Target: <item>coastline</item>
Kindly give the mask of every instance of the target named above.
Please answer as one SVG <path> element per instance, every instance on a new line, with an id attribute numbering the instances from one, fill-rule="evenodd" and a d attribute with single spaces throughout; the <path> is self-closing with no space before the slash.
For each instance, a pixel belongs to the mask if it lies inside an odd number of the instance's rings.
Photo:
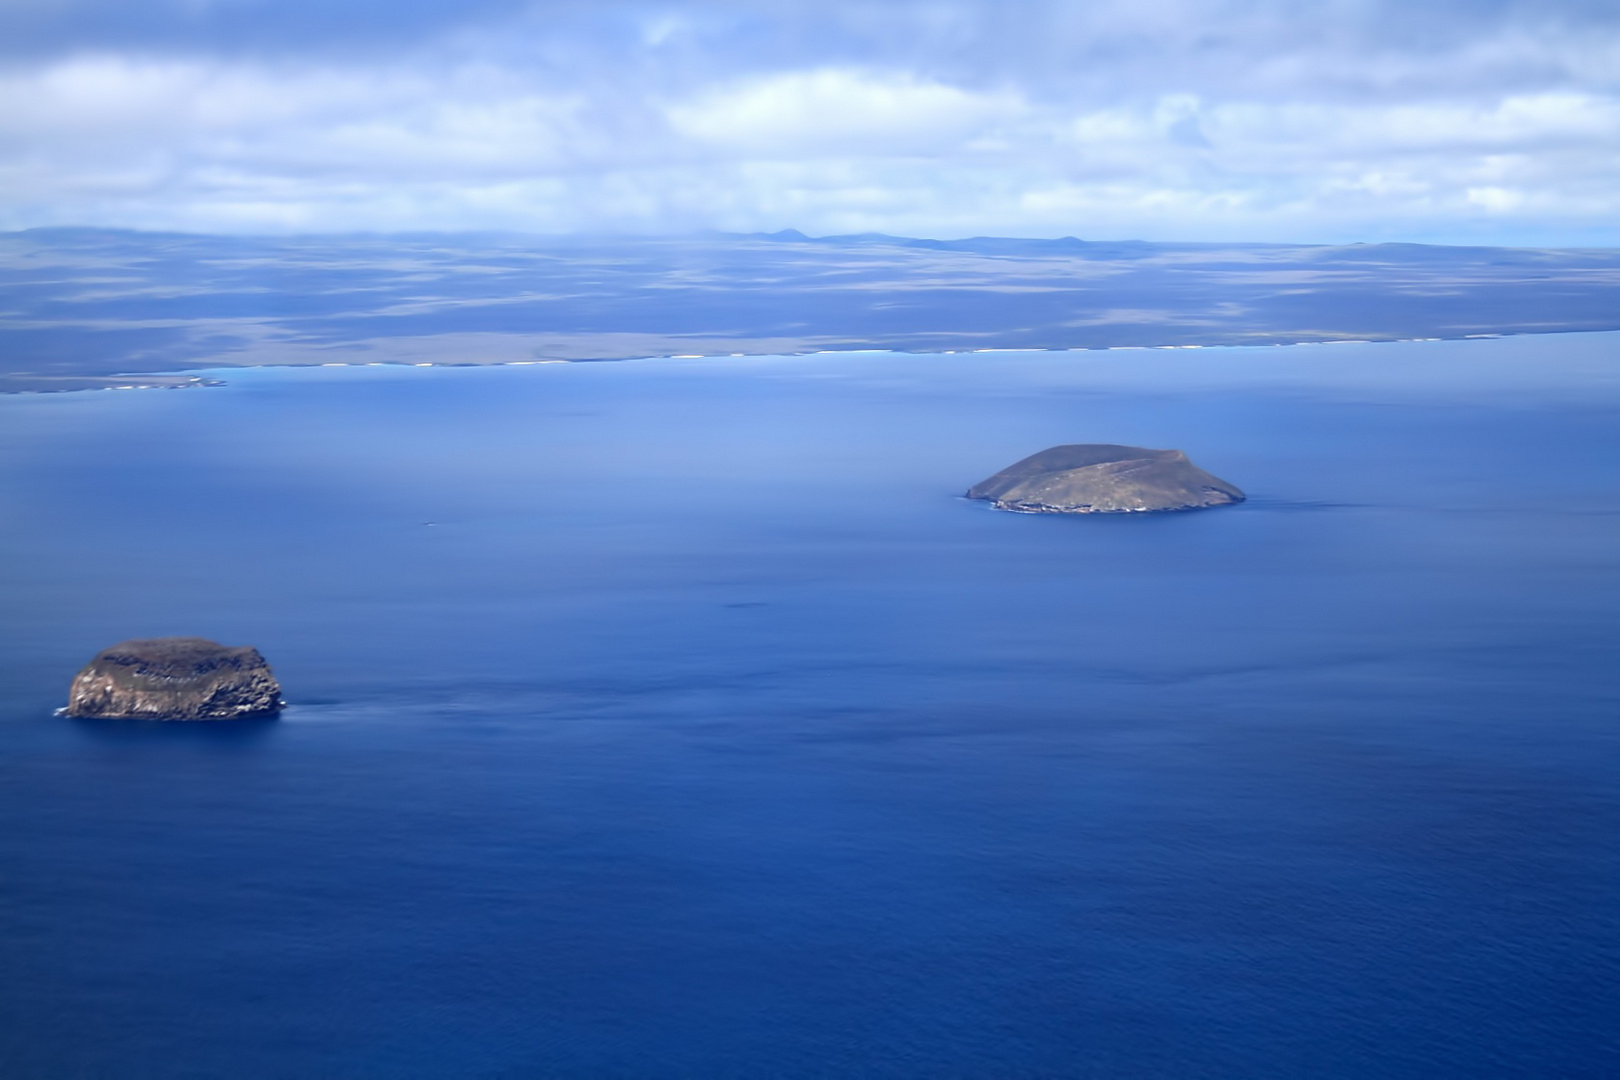
<path id="1" fill-rule="evenodd" d="M 271 369 L 318 368 L 472 368 L 653 361 L 871 355 L 909 356 L 1056 353 L 1105 353 L 1127 351 L 1176 351 L 1241 348 L 1284 348 L 1329 345 L 1383 345 L 1540 337 L 1574 334 L 1616 333 L 1620 331 L 1559 328 L 1532 332 L 1509 331 L 1421 337 L 1328 337 L 1278 341 L 1215 341 L 1192 343 L 1032 347 L 1023 346 L 922 349 L 872 345 L 848 348 L 763 349 L 721 352 L 596 355 L 526 359 L 486 358 L 426 361 L 406 358 L 343 361 L 287 359 L 238 364 L 222 363 L 215 358 L 180 369 L 103 374 L 91 373 L 0 373 L 0 395 L 67 393 L 100 390 L 188 389 L 225 386 L 229 372 Z"/>
<path id="2" fill-rule="evenodd" d="M 225 385 L 225 380 L 177 373 L 154 372 L 104 376 L 98 375 L 68 375 L 0 374 L 0 394 L 35 394 L 80 392 L 94 390 L 119 390 L 184 389 Z"/>

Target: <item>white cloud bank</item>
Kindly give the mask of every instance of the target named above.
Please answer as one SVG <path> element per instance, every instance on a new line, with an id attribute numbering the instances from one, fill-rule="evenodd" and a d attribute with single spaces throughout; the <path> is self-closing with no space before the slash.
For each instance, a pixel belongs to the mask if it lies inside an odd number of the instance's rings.
<path id="1" fill-rule="evenodd" d="M 367 51 L 363 22 L 344 49 L 243 49 L 183 35 L 130 42 L 48 39 L 0 64 L 0 225 L 93 224 L 214 231 L 500 229 L 552 232 L 800 229 L 815 233 L 876 230 L 915 235 L 1078 235 L 1095 238 L 1338 240 L 1387 238 L 1620 244 L 1620 21 L 1549 7 L 1533 19 L 1513 8 L 1460 5 L 1450 21 L 1376 32 L 1367 5 L 1332 5 L 1294 17 L 1262 4 L 1140 4 L 1028 6 L 1001 20 L 977 5 L 907 4 L 810 12 L 731 5 L 612 9 L 586 19 L 510 6 L 475 24 L 428 28 L 420 40 Z"/>

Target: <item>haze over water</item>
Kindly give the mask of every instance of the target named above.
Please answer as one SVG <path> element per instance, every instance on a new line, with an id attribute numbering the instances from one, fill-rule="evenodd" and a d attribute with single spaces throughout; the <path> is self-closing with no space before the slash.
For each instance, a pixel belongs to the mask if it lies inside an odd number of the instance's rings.
<path id="1" fill-rule="evenodd" d="M 718 359 L 484 368 L 232 370 L 223 388 L 0 397 L 0 983 L 0 1076 L 1603 1076 L 1620 1060 L 1620 738 L 1620 365 L 1620 335 L 1597 334 L 1280 349 Z M 115 640 L 190 633 L 262 649 L 292 706 L 264 723 L 156 726 L 54 719 L 74 670 Z M 1251 495 L 1243 506 L 1182 515 L 1071 517 L 1001 514 L 958 495 L 1013 460 L 1062 441 L 1174 447 Z"/>

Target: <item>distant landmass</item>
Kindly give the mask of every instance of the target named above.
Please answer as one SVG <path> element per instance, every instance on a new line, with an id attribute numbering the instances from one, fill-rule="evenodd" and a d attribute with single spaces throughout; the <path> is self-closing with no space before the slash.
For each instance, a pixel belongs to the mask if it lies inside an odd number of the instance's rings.
<path id="1" fill-rule="evenodd" d="M 1060 513 L 1123 513 L 1190 510 L 1243 502 L 1246 496 L 1239 488 L 1193 465 L 1184 452 L 1110 444 L 1075 444 L 1052 447 L 1011 465 L 967 491 L 968 498 L 988 500 L 999 509 L 1023 512 Z"/>
<path id="2" fill-rule="evenodd" d="M 927 352 L 1005 349 L 1071 349 L 1397 339 L 1620 329 L 1620 252 L 1383 244 L 1338 246 L 1108 242 L 990 238 L 942 241 L 871 235 L 813 238 L 794 232 L 673 238 L 546 238 L 488 235 L 244 238 L 85 229 L 37 229 L 0 235 L 0 389 L 41 390 L 113 385 L 190 385 L 152 381 L 151 375 L 230 366 L 394 363 L 479 364 L 680 355 L 770 354 L 866 349 Z"/>
<path id="3" fill-rule="evenodd" d="M 226 646 L 201 638 L 173 637 L 125 641 L 102 651 L 73 679 L 66 714 L 83 718 L 136 719 L 193 721 L 228 719 L 274 713 L 282 708 L 281 688 L 261 654 L 255 648 Z"/>

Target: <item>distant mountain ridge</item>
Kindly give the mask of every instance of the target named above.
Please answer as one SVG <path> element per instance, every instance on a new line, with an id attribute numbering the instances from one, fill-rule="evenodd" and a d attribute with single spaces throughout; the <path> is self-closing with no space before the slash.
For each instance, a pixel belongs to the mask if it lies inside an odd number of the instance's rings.
<path id="1" fill-rule="evenodd" d="M 501 234 L 234 237 L 89 228 L 46 228 L 0 234 L 0 389 L 70 387 L 113 376 L 262 364 L 383 363 L 489 363 L 858 349 L 942 351 L 1263 344 L 1620 329 L 1620 250 L 1451 247 L 1396 243 L 1340 245 L 1227 244 L 976 237 L 944 241 L 871 234 L 813 237 L 797 232 L 659 237 L 541 237 Z"/>

